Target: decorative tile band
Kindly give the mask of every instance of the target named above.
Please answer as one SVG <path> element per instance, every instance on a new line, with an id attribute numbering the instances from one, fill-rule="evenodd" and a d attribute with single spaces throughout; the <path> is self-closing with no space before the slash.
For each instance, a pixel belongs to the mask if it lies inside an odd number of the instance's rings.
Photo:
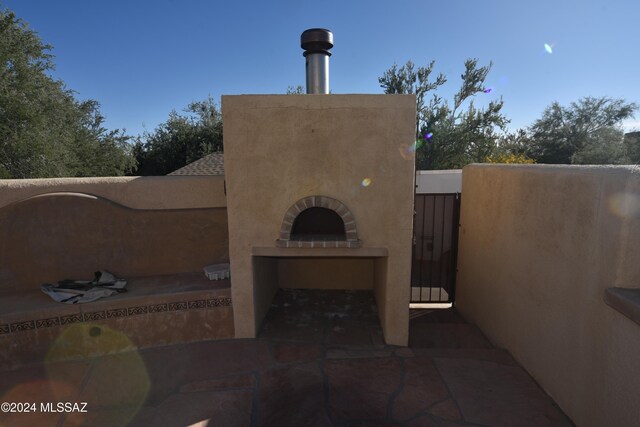
<path id="1" fill-rule="evenodd" d="M 215 299 L 208 299 L 207 302 L 207 306 L 208 308 L 225 306 L 231 306 L 232 302 L 231 298 L 217 298 Z"/>
<path id="2" fill-rule="evenodd" d="M 11 332 L 15 332 L 28 330 L 32 330 L 36 329 L 35 322 L 36 321 L 31 320 L 27 321 L 12 323 L 10 325 Z"/>
<path id="3" fill-rule="evenodd" d="M 107 310 L 106 313 L 106 317 L 109 318 L 118 318 L 127 316 L 127 310 L 125 309 L 115 309 L 113 310 Z"/>
<path id="4" fill-rule="evenodd" d="M 17 322 L 6 324 L 0 324 L 0 335 L 8 334 L 17 332 L 47 328 L 57 326 L 62 326 L 80 322 L 87 322 L 117 318 L 131 317 L 139 315 L 172 311 L 197 310 L 221 307 L 232 307 L 232 299 L 228 297 L 217 297 L 215 298 L 168 303 L 155 304 L 97 311 L 80 314 L 80 313 L 55 317 Z"/>
<path id="5" fill-rule="evenodd" d="M 137 315 L 146 314 L 148 313 L 148 307 L 146 306 L 138 306 L 136 307 L 131 307 L 127 309 L 127 312 L 128 316 L 133 316 Z"/>
<path id="6" fill-rule="evenodd" d="M 177 302 L 173 303 L 169 303 L 169 311 L 178 311 L 187 310 L 188 306 L 187 307 L 187 302 Z"/>
<path id="7" fill-rule="evenodd" d="M 83 321 L 82 316 L 79 312 L 78 314 L 74 314 L 70 315 L 60 316 L 60 324 L 62 325 L 71 324 Z"/>
<path id="8" fill-rule="evenodd" d="M 206 300 L 197 300 L 195 301 L 189 301 L 188 304 L 188 309 L 202 309 L 207 307 Z"/>
<path id="9" fill-rule="evenodd" d="M 160 304 L 148 305 L 148 312 L 151 313 L 165 312 L 168 311 L 168 304 L 164 303 Z"/>
<path id="10" fill-rule="evenodd" d="M 55 318 L 41 319 L 35 321 L 37 330 L 38 329 L 47 327 L 58 326 L 60 325 L 60 319 L 57 317 L 53 317 Z"/>
<path id="11" fill-rule="evenodd" d="M 106 313 L 103 309 L 103 311 L 99 311 L 86 313 L 83 314 L 83 319 L 86 323 L 86 321 L 90 321 L 103 320 L 107 318 Z"/>

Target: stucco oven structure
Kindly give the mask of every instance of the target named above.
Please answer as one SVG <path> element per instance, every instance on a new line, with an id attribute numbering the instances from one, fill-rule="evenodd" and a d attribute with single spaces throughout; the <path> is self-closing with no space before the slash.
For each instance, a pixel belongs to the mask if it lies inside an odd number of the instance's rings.
<path id="1" fill-rule="evenodd" d="M 414 179 L 414 162 L 406 150 L 412 146 L 415 134 L 415 99 L 413 95 L 242 95 L 221 97 L 224 126 L 224 155 L 235 332 L 236 337 L 255 337 L 278 288 L 349 289 L 371 289 L 375 296 L 386 343 L 407 346 Z"/>

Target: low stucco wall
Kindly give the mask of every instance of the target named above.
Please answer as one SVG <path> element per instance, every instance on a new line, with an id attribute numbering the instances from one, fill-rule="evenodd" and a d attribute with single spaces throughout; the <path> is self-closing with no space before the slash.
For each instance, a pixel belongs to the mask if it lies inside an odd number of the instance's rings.
<path id="1" fill-rule="evenodd" d="M 614 286 L 640 288 L 640 169 L 631 167 L 603 167 L 472 165 L 463 169 L 461 221 L 456 305 L 463 316 L 478 325 L 496 345 L 510 351 L 573 420 L 578 426 L 636 426 L 640 417 L 640 326 L 603 302 L 605 288 Z"/>
<path id="2" fill-rule="evenodd" d="M 14 292 L 37 289 L 40 284 L 68 278 L 89 279 L 95 270 L 106 269 L 123 277 L 150 276 L 200 271 L 204 265 L 228 261 L 228 234 L 223 182 L 219 177 L 154 177 L 150 178 L 107 178 L 0 181 L 0 292 Z"/>
<path id="3" fill-rule="evenodd" d="M 58 192 L 75 192 L 93 195 L 104 198 L 133 209 L 178 209 L 201 208 L 226 208 L 226 197 L 224 191 L 224 176 L 155 176 L 153 177 L 106 177 L 0 180 L 0 208 L 5 206 L 37 195 Z"/>

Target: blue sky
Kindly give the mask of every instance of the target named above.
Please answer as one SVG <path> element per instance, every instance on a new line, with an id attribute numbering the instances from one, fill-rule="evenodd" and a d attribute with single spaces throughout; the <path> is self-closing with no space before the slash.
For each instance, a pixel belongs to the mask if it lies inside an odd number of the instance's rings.
<path id="1" fill-rule="evenodd" d="M 300 33 L 308 28 L 323 27 L 333 31 L 335 43 L 330 67 L 332 93 L 381 93 L 377 78 L 395 62 L 402 64 L 411 58 L 418 66 L 436 60 L 436 71 L 445 73 L 450 81 L 439 93 L 450 100 L 458 86 L 466 57 L 478 58 L 481 64 L 495 63 L 487 81 L 493 92 L 481 96 L 480 103 L 502 96 L 512 129 L 529 125 L 553 100 L 565 104 L 585 96 L 610 96 L 640 103 L 640 26 L 637 22 L 640 6 L 637 0 L 578 1 L 568 0 L 505 1 L 459 0 L 332 1 L 277 1 L 113 0 L 106 2 L 72 0 L 3 0 L 2 7 L 8 7 L 32 26 L 46 43 L 53 44 L 56 67 L 54 76 L 65 81 L 80 99 L 98 99 L 109 128 L 125 128 L 133 136 L 166 120 L 171 109 L 181 110 L 189 103 L 212 95 L 218 103 L 222 94 L 284 93 L 289 85 L 304 85 L 304 60 L 299 43 Z M 625 126 L 640 131 L 640 113 Z M 544 43 L 554 46 L 552 55 L 544 51 Z"/>

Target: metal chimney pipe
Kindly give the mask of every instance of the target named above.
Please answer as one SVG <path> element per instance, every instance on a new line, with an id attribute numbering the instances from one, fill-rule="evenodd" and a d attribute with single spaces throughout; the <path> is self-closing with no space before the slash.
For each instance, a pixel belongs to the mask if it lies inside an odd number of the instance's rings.
<path id="1" fill-rule="evenodd" d="M 306 51 L 302 54 L 306 59 L 306 94 L 329 94 L 329 58 L 332 54 L 328 51 L 333 47 L 333 36 L 332 32 L 326 29 L 318 28 L 313 28 L 303 32 L 301 36 L 301 47 Z"/>

